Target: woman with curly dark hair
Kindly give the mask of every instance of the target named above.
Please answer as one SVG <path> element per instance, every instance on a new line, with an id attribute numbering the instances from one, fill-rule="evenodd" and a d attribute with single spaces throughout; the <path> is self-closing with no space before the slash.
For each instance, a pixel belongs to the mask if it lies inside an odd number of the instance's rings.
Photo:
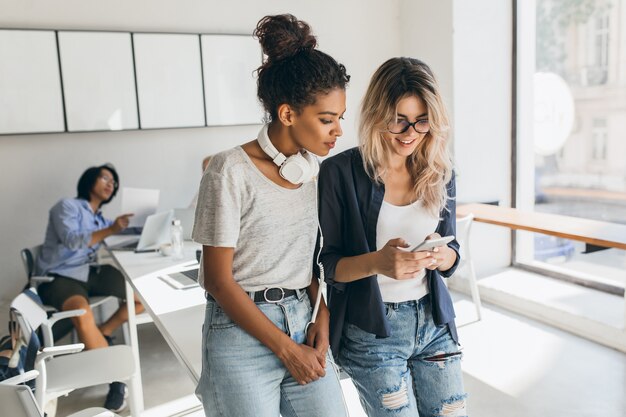
<path id="1" fill-rule="evenodd" d="M 312 255 L 315 249 L 318 225 L 315 177 L 318 171 L 317 155 L 327 155 L 342 132 L 340 121 L 345 111 L 345 88 L 349 79 L 344 66 L 316 48 L 316 40 L 307 24 L 291 15 L 278 15 L 261 18 L 255 31 L 267 58 L 258 71 L 258 96 L 266 111 L 268 120 L 255 140 L 214 156 L 206 169 L 200 186 L 193 237 L 203 248 L 199 281 L 206 290 L 207 303 L 203 334 L 203 369 L 196 393 L 201 398 L 207 416 L 262 417 L 345 416 L 340 384 L 329 353 L 329 313 L 323 302 L 318 301 L 319 284 L 313 277 Z"/>

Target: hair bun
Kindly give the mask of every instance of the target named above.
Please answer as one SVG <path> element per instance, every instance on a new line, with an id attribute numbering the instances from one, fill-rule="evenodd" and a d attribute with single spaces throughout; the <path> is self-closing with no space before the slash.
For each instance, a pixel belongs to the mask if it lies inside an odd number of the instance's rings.
<path id="1" fill-rule="evenodd" d="M 281 15 L 266 16 L 259 21 L 253 35 L 259 39 L 263 52 L 267 57 L 268 62 L 275 62 L 295 55 L 304 50 L 311 50 L 315 48 L 317 44 L 316 38 L 311 33 L 311 28 L 306 22 L 299 20 L 294 16 L 290 14 L 285 14 Z"/>

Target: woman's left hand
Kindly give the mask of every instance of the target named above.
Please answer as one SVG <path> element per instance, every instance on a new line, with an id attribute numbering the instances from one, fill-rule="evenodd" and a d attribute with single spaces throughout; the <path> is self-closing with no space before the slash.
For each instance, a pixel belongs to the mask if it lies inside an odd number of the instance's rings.
<path id="1" fill-rule="evenodd" d="M 329 310 L 325 307 L 319 309 L 316 321 L 308 327 L 306 343 L 309 346 L 319 351 L 323 356 L 323 361 L 321 364 L 325 369 L 326 363 L 326 356 L 329 346 Z"/>
<path id="2" fill-rule="evenodd" d="M 438 269 L 442 271 L 445 271 L 451 268 L 456 260 L 457 254 L 454 250 L 450 248 L 446 245 L 435 248 L 431 251 L 431 255 L 432 261 L 431 265 L 425 267 L 430 270 Z M 441 236 L 437 233 L 433 233 L 426 238 L 431 239 L 441 238 Z"/>

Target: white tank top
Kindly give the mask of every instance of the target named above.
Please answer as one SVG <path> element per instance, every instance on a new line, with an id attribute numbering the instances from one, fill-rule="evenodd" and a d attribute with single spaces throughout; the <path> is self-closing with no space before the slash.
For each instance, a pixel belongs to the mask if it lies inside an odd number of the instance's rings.
<path id="1" fill-rule="evenodd" d="M 379 251 L 390 239 L 401 238 L 415 246 L 436 230 L 439 220 L 424 209 L 420 201 L 404 206 L 395 206 L 383 200 L 377 223 L 377 237 L 376 246 Z M 426 281 L 426 270 L 422 270 L 417 278 L 402 280 L 397 280 L 381 274 L 378 275 L 378 282 L 382 296 L 384 302 L 400 302 L 420 299 L 429 292 Z"/>

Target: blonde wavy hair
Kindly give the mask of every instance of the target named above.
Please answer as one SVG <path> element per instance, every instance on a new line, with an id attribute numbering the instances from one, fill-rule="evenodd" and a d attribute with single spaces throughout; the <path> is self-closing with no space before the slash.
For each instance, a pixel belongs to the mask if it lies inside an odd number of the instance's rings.
<path id="1" fill-rule="evenodd" d="M 387 129 L 388 123 L 397 117 L 397 104 L 401 99 L 411 96 L 421 97 L 427 107 L 430 130 L 420 142 L 412 155 L 407 158 L 407 167 L 412 179 L 413 187 L 414 201 L 421 201 L 426 210 L 437 216 L 442 208 L 446 207 L 447 197 L 446 186 L 452 175 L 452 161 L 447 142 L 449 127 L 449 118 L 435 78 L 430 68 L 420 60 L 402 57 L 390 59 L 380 66 L 372 77 L 361 106 L 359 129 L 359 137 L 361 153 L 366 171 L 373 181 L 383 183 L 382 178 L 388 167 L 389 146 L 385 142 L 383 135 Z"/>

